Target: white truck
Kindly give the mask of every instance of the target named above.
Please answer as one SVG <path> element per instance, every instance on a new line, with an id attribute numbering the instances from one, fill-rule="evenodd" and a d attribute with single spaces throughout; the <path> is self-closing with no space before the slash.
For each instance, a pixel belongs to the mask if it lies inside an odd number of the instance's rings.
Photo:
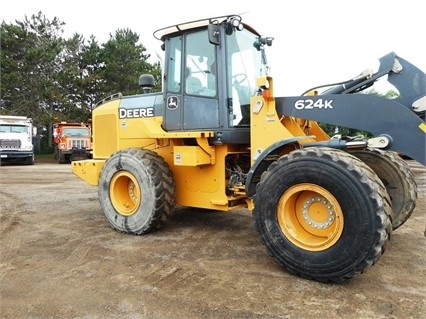
<path id="1" fill-rule="evenodd" d="M 21 162 L 28 165 L 34 165 L 34 146 L 32 141 L 33 137 L 33 134 L 36 134 L 35 129 L 32 124 L 32 119 L 24 116 L 18 116 L 0 115 L 0 164 L 7 162 Z"/>

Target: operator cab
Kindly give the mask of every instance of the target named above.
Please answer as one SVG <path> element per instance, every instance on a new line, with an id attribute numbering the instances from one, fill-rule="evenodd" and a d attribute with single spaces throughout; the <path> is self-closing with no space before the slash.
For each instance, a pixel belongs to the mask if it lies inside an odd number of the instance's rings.
<path id="1" fill-rule="evenodd" d="M 162 48 L 166 51 L 166 56 L 164 70 L 164 94 L 166 104 L 163 120 L 163 128 L 168 131 L 206 130 L 215 132 L 214 137 L 209 141 L 213 144 L 228 143 L 248 144 L 250 140 L 250 97 L 259 93 L 255 82 L 259 76 L 267 75 L 268 70 L 264 48 L 264 44 L 271 45 L 273 38 L 263 38 L 251 27 L 241 22 L 241 16 L 232 15 L 194 21 L 155 31 L 154 36 L 163 42 Z"/>

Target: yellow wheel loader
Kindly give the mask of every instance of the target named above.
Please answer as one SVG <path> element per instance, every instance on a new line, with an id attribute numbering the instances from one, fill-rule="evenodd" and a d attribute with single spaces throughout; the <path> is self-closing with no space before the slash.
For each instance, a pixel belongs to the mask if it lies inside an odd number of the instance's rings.
<path id="1" fill-rule="evenodd" d="M 99 198 L 103 213 L 114 230 L 130 234 L 142 235 L 156 230 L 162 218 L 172 215 L 175 205 L 223 211 L 245 208 L 252 212 L 255 227 L 269 254 L 285 269 L 295 275 L 322 282 L 342 282 L 363 272 L 377 261 L 384 251 L 391 232 L 405 222 L 414 210 L 417 194 L 415 180 L 407 164 L 396 153 L 401 152 L 425 165 L 425 143 L 426 125 L 422 119 L 425 106 L 425 73 L 392 52 L 385 56 L 380 70 L 376 73 L 364 73 L 346 82 L 338 83 L 320 94 L 315 90 L 294 97 L 275 97 L 273 79 L 269 74 L 265 49 L 272 44 L 274 38 L 262 36 L 236 14 L 199 20 L 172 26 L 153 32 L 165 53 L 163 92 L 151 92 L 154 82 L 152 75 L 141 75 L 139 82 L 144 94 L 125 96 L 118 93 L 98 103 L 92 114 L 93 136 L 93 159 L 72 162 L 72 171 L 88 183 L 98 187 Z M 393 100 L 361 93 L 384 74 L 400 89 L 401 98 Z M 319 122 L 371 132 L 372 138 L 330 137 L 321 129 Z"/>

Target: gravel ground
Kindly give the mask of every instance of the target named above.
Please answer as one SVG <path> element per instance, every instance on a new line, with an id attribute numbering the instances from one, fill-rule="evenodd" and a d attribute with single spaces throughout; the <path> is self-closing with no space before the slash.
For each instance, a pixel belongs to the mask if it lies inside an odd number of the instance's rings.
<path id="1" fill-rule="evenodd" d="M 426 311 L 425 231 L 426 219 L 426 168 L 413 161 L 408 161 L 416 176 L 419 196 L 416 209 L 410 219 L 393 233 L 386 251 L 378 263 L 356 278 L 339 285 L 323 284 L 295 277 L 280 269 L 261 244 L 254 229 L 251 215 L 248 210 L 240 210 L 230 213 L 183 208 L 179 207 L 176 212 L 158 232 L 143 236 L 133 236 L 118 233 L 109 227 L 101 212 L 96 188 L 88 185 L 71 173 L 70 165 L 38 162 L 34 166 L 9 165 L 0 167 L 0 318 L 171 318 L 175 319 L 208 318 L 384 318 L 424 318 Z"/>

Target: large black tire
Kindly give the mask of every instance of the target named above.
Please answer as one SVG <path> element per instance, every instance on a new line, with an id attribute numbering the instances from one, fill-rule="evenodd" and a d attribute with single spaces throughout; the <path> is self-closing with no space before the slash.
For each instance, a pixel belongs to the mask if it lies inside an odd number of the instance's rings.
<path id="1" fill-rule="evenodd" d="M 323 147 L 296 150 L 274 162 L 262 176 L 256 188 L 253 215 L 256 229 L 269 254 L 275 258 L 278 263 L 289 272 L 296 275 L 321 282 L 342 282 L 358 275 L 374 264 L 380 257 L 384 251 L 392 229 L 390 217 L 391 212 L 390 201 L 384 186 L 375 173 L 365 164 L 355 157 L 342 151 Z"/>
<path id="2" fill-rule="evenodd" d="M 34 165 L 35 161 L 35 156 L 36 155 L 32 154 L 33 155 L 25 159 L 24 164 L 27 165 Z"/>
<path id="3" fill-rule="evenodd" d="M 161 173 L 162 180 L 164 193 L 164 197 L 165 203 L 164 212 L 162 220 L 164 220 L 172 215 L 176 204 L 176 198 L 175 183 L 174 179 L 173 174 L 168 165 L 161 156 L 157 155 L 154 159 Z"/>
<path id="4" fill-rule="evenodd" d="M 64 164 L 69 163 L 69 160 L 67 160 L 66 155 L 60 150 L 58 150 L 57 153 L 57 157 L 56 157 L 59 164 Z"/>
<path id="5" fill-rule="evenodd" d="M 170 209 L 170 202 L 167 203 L 164 187 L 162 160 L 158 154 L 149 150 L 132 148 L 116 152 L 105 163 L 100 175 L 99 186 L 98 190 L 100 203 L 104 214 L 111 226 L 118 231 L 138 235 L 145 234 L 156 230 L 161 218 L 165 211 Z"/>
<path id="6" fill-rule="evenodd" d="M 55 143 L 54 150 L 54 156 L 55 162 L 56 160 L 59 164 L 58 157 L 58 148 L 56 144 Z"/>
<path id="7" fill-rule="evenodd" d="M 392 225 L 394 231 L 408 220 L 415 208 L 417 197 L 417 186 L 414 175 L 408 165 L 399 155 L 394 152 L 375 149 L 367 149 L 365 150 L 359 150 L 351 151 L 351 154 L 359 158 L 369 166 L 371 167 L 381 180 L 386 188 L 391 199 L 392 209 Z"/>

